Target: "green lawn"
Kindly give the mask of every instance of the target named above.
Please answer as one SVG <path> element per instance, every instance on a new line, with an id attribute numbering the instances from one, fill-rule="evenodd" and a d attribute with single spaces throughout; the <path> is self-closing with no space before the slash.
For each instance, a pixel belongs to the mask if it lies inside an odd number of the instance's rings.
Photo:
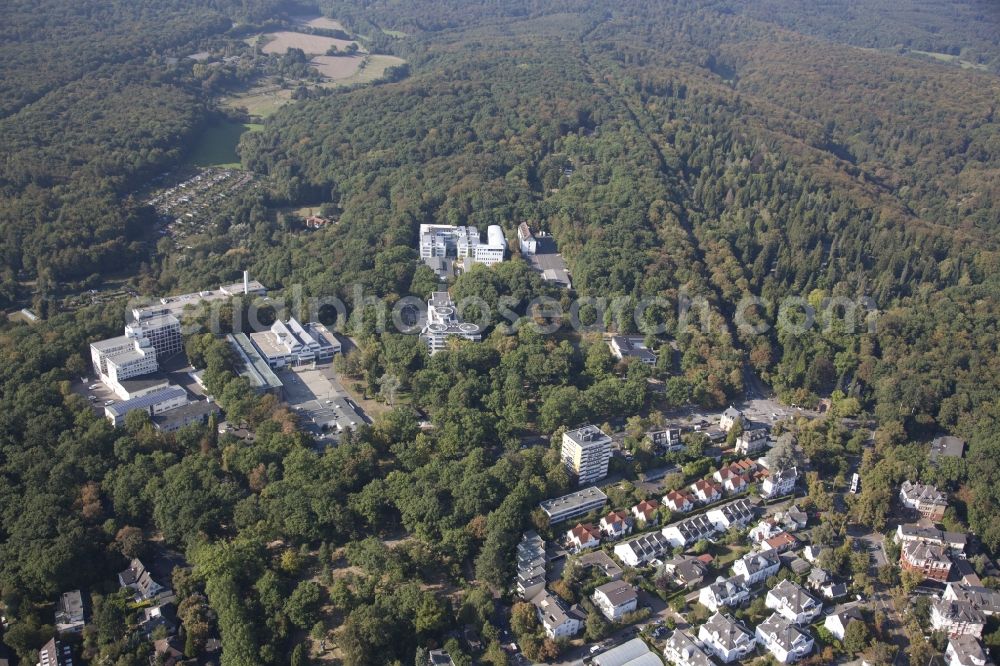
<path id="1" fill-rule="evenodd" d="M 242 166 L 236 150 L 240 137 L 245 131 L 259 131 L 264 125 L 250 123 L 220 122 L 206 128 L 188 159 L 188 163 L 194 166 L 203 167 L 238 168 Z"/>

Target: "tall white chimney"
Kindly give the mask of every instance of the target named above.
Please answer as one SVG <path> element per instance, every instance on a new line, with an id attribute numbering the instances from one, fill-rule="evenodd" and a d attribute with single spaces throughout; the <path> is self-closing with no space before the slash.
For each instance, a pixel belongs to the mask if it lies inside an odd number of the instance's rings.
<path id="1" fill-rule="evenodd" d="M 249 290 L 249 284 L 248 271 L 245 270 L 243 273 L 243 282 L 244 294 L 248 296 Z"/>

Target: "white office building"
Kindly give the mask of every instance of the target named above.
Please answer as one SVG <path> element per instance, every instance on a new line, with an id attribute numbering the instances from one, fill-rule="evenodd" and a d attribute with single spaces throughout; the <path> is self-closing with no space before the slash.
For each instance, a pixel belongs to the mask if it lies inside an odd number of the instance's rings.
<path id="1" fill-rule="evenodd" d="M 563 433 L 561 454 L 562 460 L 566 467 L 581 485 L 597 481 L 606 477 L 611 456 L 612 439 L 595 426 L 587 425 L 580 428 Z"/>
<path id="2" fill-rule="evenodd" d="M 447 348 L 448 339 L 454 337 L 472 341 L 480 341 L 482 332 L 478 324 L 459 321 L 456 308 L 447 291 L 433 292 L 428 302 L 427 320 L 421 335 L 422 339 L 426 342 L 430 354 L 432 355 Z"/>
<path id="3" fill-rule="evenodd" d="M 124 335 L 100 341 L 91 344 L 92 363 L 95 371 L 104 383 L 114 388 L 119 381 L 146 374 L 156 372 L 158 365 L 156 351 L 151 342 L 145 338 L 138 338 L 128 335 Z"/>
<path id="4" fill-rule="evenodd" d="M 293 318 L 289 318 L 288 322 L 276 321 L 269 330 L 250 334 L 250 340 L 270 367 L 277 369 L 289 366 L 329 362 L 335 354 L 341 351 L 341 345 L 337 338 L 320 323 L 312 322 L 303 325 Z"/>
<path id="5" fill-rule="evenodd" d="M 162 359 L 175 355 L 183 350 L 180 321 L 172 314 L 167 313 L 147 316 L 125 326 L 125 334 L 130 337 L 148 339 L 156 351 L 157 358 Z"/>
<path id="6" fill-rule="evenodd" d="M 475 262 L 490 266 L 503 261 L 507 248 L 507 242 L 502 229 L 497 225 L 490 225 L 487 229 L 487 241 L 482 242 L 478 228 L 471 226 L 462 226 L 422 224 L 419 231 L 419 249 L 421 260 L 433 268 L 443 277 L 441 270 L 447 271 L 446 262 L 450 260 L 457 262 L 467 269 Z"/>

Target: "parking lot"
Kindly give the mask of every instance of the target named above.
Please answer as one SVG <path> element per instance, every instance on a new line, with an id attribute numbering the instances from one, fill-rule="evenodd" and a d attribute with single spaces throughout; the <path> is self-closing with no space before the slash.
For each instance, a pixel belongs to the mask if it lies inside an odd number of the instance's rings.
<path id="1" fill-rule="evenodd" d="M 371 422 L 358 405 L 348 397 L 333 372 L 331 366 L 309 367 L 282 370 L 277 372 L 284 385 L 285 401 L 301 415 L 303 423 L 321 443 L 334 443 L 339 434 Z"/>

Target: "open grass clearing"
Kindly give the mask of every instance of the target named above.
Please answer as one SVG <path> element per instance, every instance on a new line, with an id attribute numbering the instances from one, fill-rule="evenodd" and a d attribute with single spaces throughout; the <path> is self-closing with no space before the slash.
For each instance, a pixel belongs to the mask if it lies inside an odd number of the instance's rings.
<path id="1" fill-rule="evenodd" d="M 356 55 L 354 56 L 316 56 L 310 61 L 310 65 L 316 69 L 324 76 L 332 80 L 336 80 L 345 79 L 355 75 L 365 60 L 365 56 Z"/>
<path id="2" fill-rule="evenodd" d="M 323 82 L 322 87 L 335 87 L 368 83 L 382 78 L 387 68 L 404 64 L 405 60 L 394 56 L 384 55 L 369 55 L 363 67 L 359 68 L 354 74 L 346 78 Z"/>
<path id="3" fill-rule="evenodd" d="M 329 37 L 290 31 L 279 31 L 263 34 L 268 40 L 262 50 L 266 54 L 284 54 L 291 48 L 298 48 L 308 55 L 324 55 L 331 46 L 337 46 L 339 50 L 344 50 L 351 44 L 357 42 Z"/>
<path id="4" fill-rule="evenodd" d="M 329 30 L 338 30 L 347 32 L 342 23 L 335 19 L 323 16 L 307 15 L 309 16 L 302 16 L 294 17 L 295 22 L 300 25 L 313 28 Z"/>
<path id="5" fill-rule="evenodd" d="M 984 65 L 964 60 L 959 56 L 945 53 L 918 50 L 914 49 L 910 49 L 911 53 L 917 54 L 929 57 L 939 61 L 960 65 L 964 69 L 972 69 L 980 71 L 988 71 L 988 67 Z"/>

